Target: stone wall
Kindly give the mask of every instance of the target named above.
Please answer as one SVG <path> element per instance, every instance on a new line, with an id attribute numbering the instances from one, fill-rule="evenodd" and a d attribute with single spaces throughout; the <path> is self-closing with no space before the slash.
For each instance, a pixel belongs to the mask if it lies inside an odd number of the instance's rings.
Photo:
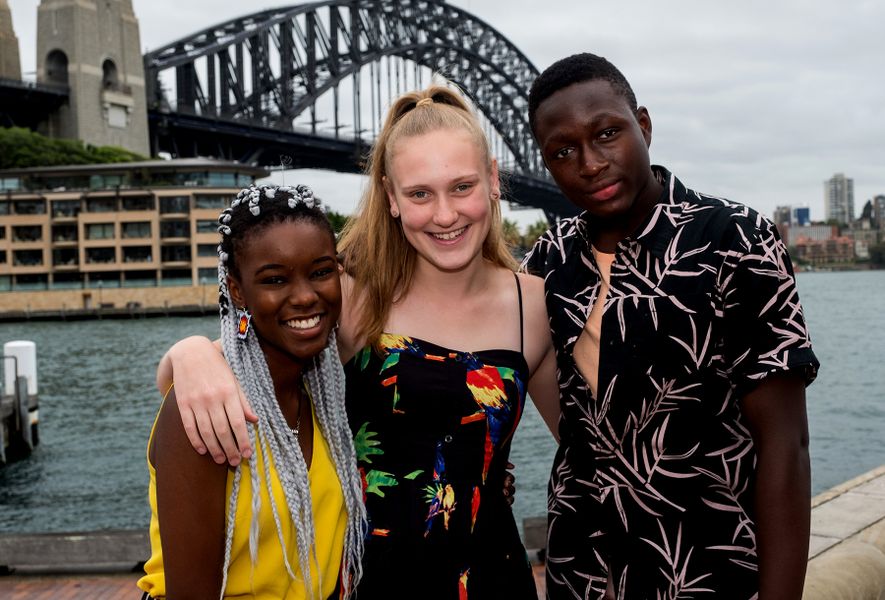
<path id="1" fill-rule="evenodd" d="M 97 288 L 24 292 L 0 292 L 0 312 L 23 311 L 56 311 L 94 309 L 100 306 L 107 308 L 126 308 L 128 303 L 138 303 L 143 308 L 172 308 L 184 306 L 209 306 L 213 311 L 217 302 L 218 288 L 217 284 L 210 285 L 125 288 Z"/>

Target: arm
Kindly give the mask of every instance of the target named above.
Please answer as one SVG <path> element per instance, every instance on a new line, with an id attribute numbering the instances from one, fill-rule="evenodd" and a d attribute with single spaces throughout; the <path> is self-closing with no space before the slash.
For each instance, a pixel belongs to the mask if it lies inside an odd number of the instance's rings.
<path id="1" fill-rule="evenodd" d="M 257 418 L 221 353 L 220 343 L 214 344 L 204 337 L 192 336 L 176 343 L 162 358 L 157 370 L 157 387 L 163 394 L 174 379 L 178 407 L 183 427 L 191 446 L 201 454 L 208 452 L 217 463 L 229 462 L 233 467 L 240 463 L 241 457 L 248 458 L 252 452 L 246 427 L 246 420 L 256 422 Z"/>
<path id="2" fill-rule="evenodd" d="M 528 384 L 529 395 L 555 439 L 559 441 L 560 400 L 558 383 L 556 358 L 546 306 L 544 283 L 538 276 L 520 275 L 523 292 L 525 328 L 525 346 L 524 350 L 531 374 Z"/>
<path id="3" fill-rule="evenodd" d="M 741 409 L 752 435 L 757 454 L 755 499 L 760 587 L 759 600 L 784 599 L 801 599 L 808 556 L 810 528 L 810 462 L 808 450 L 808 431 L 805 398 L 805 382 L 801 376 L 787 373 L 767 377 L 741 400 Z"/>
<path id="4" fill-rule="evenodd" d="M 208 457 L 193 452 L 176 407 L 174 392 L 170 392 L 160 411 L 150 450 L 150 459 L 156 470 L 157 507 L 160 530 L 167 598 L 218 599 L 220 592 L 224 552 L 227 467 L 213 463 Z"/>

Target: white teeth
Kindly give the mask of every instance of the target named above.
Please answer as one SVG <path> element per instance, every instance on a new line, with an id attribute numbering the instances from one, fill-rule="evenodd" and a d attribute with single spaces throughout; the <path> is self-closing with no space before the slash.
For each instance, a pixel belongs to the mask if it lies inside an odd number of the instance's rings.
<path id="1" fill-rule="evenodd" d="M 305 329 L 309 329 L 319 324 L 320 320 L 320 316 L 318 315 L 307 319 L 295 319 L 287 321 L 287 325 L 292 328 L 304 330 Z"/>
<path id="2" fill-rule="evenodd" d="M 432 235 L 438 239 L 446 241 L 455 239 L 465 231 L 467 227 L 463 227 L 459 229 L 451 232 L 445 233 L 432 233 Z"/>

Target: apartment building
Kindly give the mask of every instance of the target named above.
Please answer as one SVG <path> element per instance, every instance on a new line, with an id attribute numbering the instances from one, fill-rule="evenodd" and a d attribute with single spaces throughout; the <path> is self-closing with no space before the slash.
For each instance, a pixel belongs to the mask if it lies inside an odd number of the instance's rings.
<path id="1" fill-rule="evenodd" d="M 111 164 L 0 170 L 0 310 L 12 308 L 7 293 L 28 293 L 27 302 L 43 308 L 85 308 L 110 303 L 143 302 L 146 289 L 217 285 L 217 216 L 238 190 L 269 174 L 266 169 L 210 159 L 180 159 Z M 168 302 L 168 294 L 151 293 L 152 298 Z M 55 293 L 57 302 L 44 302 L 54 294 L 34 296 L 37 292 Z"/>

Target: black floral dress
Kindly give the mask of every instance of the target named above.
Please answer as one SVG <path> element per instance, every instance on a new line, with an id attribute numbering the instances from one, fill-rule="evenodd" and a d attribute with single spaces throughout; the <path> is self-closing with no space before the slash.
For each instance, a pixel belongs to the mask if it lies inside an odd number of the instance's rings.
<path id="1" fill-rule="evenodd" d="M 454 351 L 414 338 L 384 333 L 375 345 L 364 348 L 346 365 L 348 410 L 369 517 L 363 578 L 357 590 L 357 599 L 390 598 L 537 598 L 531 570 L 510 509 L 502 492 L 510 443 L 523 410 L 528 370 L 523 354 L 513 350 L 490 350 L 473 353 Z"/>

